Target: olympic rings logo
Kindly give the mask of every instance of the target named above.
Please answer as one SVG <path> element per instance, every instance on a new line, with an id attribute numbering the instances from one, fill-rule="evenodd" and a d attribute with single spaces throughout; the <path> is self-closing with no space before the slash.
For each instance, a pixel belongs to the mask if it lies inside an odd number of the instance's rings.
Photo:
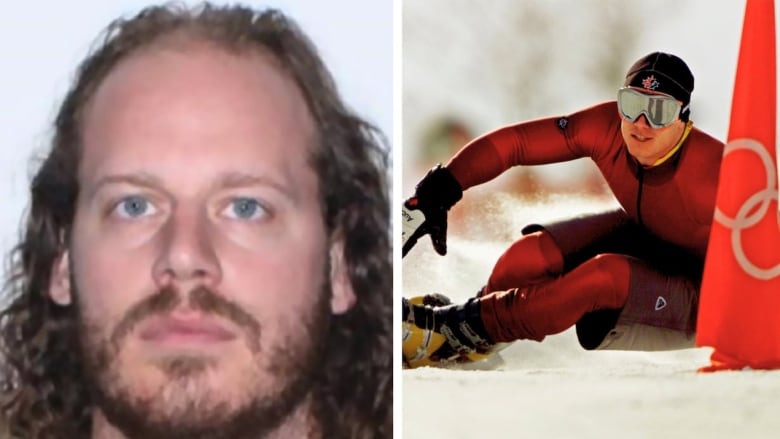
<path id="1" fill-rule="evenodd" d="M 742 204 L 734 218 L 729 217 L 716 206 L 714 220 L 731 230 L 731 242 L 735 257 L 743 270 L 752 277 L 762 280 L 767 280 L 780 276 L 780 263 L 770 268 L 762 268 L 754 264 L 746 254 L 743 247 L 741 234 L 742 230 L 749 228 L 761 221 L 767 213 L 772 201 L 778 200 L 777 175 L 774 161 L 766 148 L 760 143 L 752 139 L 735 139 L 727 144 L 724 151 L 724 159 L 731 152 L 742 149 L 751 151 L 758 155 L 764 166 L 767 179 L 765 188 L 752 195 Z M 777 213 L 777 223 L 780 228 L 780 209 Z M 747 214 L 755 210 L 752 215 Z M 757 205 L 761 206 L 755 209 Z"/>

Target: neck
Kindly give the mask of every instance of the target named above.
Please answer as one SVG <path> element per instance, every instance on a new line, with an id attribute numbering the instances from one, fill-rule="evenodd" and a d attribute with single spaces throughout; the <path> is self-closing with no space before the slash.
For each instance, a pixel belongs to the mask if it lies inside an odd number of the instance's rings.
<path id="1" fill-rule="evenodd" d="M 322 437 L 321 426 L 314 415 L 313 410 L 312 397 L 310 395 L 297 407 L 279 425 L 275 430 L 267 432 L 261 436 L 241 436 L 242 439 L 270 439 L 297 438 L 318 439 Z M 156 438 L 138 438 L 125 435 L 120 429 L 109 422 L 100 409 L 95 409 L 92 417 L 93 421 L 91 439 L 158 439 Z M 173 434 L 165 437 L 179 437 Z"/>

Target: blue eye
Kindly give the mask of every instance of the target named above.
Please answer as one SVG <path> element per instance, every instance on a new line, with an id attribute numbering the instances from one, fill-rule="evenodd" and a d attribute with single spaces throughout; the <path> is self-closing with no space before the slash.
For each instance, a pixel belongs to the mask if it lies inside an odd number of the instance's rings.
<path id="1" fill-rule="evenodd" d="M 227 215 L 232 218 L 241 219 L 256 219 L 267 214 L 266 210 L 256 199 L 244 197 L 239 197 L 232 200 L 228 208 Z"/>
<path id="2" fill-rule="evenodd" d="M 133 195 L 122 198 L 116 206 L 114 210 L 120 217 L 129 218 L 135 218 L 155 213 L 156 209 L 146 198 L 137 195 Z"/>

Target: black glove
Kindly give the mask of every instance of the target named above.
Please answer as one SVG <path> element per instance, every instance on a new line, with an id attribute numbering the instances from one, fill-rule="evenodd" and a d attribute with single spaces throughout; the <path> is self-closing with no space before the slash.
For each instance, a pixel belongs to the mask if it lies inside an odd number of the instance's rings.
<path id="1" fill-rule="evenodd" d="M 402 252 L 404 256 L 414 245 L 419 237 L 429 233 L 435 251 L 442 256 L 446 254 L 447 211 L 458 201 L 462 198 L 462 190 L 461 186 L 448 169 L 439 164 L 430 170 L 422 180 L 416 186 L 414 196 L 404 201 L 405 216 L 411 217 L 412 211 L 420 211 L 424 217 L 422 223 L 404 240 Z"/>

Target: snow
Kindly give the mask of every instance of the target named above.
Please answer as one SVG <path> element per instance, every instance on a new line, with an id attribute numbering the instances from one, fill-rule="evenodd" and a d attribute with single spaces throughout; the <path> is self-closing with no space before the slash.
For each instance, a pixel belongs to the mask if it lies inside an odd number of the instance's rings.
<path id="1" fill-rule="evenodd" d="M 456 370 L 425 367 L 402 372 L 402 437 L 406 439 L 425 438 L 618 438 L 761 438 L 780 437 L 780 371 L 746 371 L 699 374 L 696 369 L 709 363 L 710 347 L 665 352 L 585 351 L 577 344 L 575 332 L 571 329 L 541 342 L 519 341 L 502 351 L 492 369 L 481 365 Z M 434 253 L 427 237 L 420 240 L 403 261 L 403 292 L 408 296 L 434 292 L 446 293 L 456 301 L 468 298 L 483 284 L 495 260 L 512 240 L 504 238 L 511 234 L 519 235 L 519 229 L 530 220 L 546 221 L 572 212 L 589 212 L 607 207 L 609 200 L 554 196 L 539 201 L 498 195 L 486 201 L 485 206 L 462 215 L 461 229 L 468 232 L 464 235 L 450 235 L 448 256 L 440 257 Z M 483 215 L 484 209 L 490 209 L 491 215 Z"/>
<path id="2" fill-rule="evenodd" d="M 692 103 L 695 124 L 718 138 L 726 139 L 736 61 L 745 2 L 700 0 L 639 2 L 547 0 L 497 0 L 475 12 L 472 1 L 431 0 L 424 2 L 404 2 L 403 196 L 409 196 L 417 180 L 437 161 L 446 162 L 449 156 L 423 157 L 421 138 L 428 124 L 445 114 L 461 118 L 475 134 L 519 120 L 564 113 L 613 97 L 615 87 L 590 70 L 613 43 L 626 42 L 616 80 L 635 58 L 657 49 L 681 55 L 692 69 L 697 80 Z M 439 438 L 767 438 L 780 437 L 780 371 L 747 371 L 700 374 L 695 370 L 709 364 L 710 347 L 664 352 L 587 352 L 579 347 L 573 329 L 538 342 L 520 341 L 501 352 L 493 370 L 422 368 L 402 371 L 400 435 L 406 439 Z M 443 258 L 434 253 L 426 237 L 402 260 L 402 294 L 408 297 L 433 292 L 443 293 L 458 301 L 473 295 L 485 282 L 496 259 L 519 234 L 524 224 L 600 209 L 612 200 L 583 198 L 581 193 L 545 196 L 496 194 L 480 187 L 469 190 L 450 213 L 449 254 Z M 600 33 L 599 25 L 607 31 L 622 20 L 631 25 L 623 35 Z M 512 21 L 534 11 L 536 21 Z M 552 174 L 568 174 L 572 168 L 557 168 Z M 528 64 L 544 74 L 529 73 Z M 518 93 L 522 85 L 531 92 Z"/>
<path id="3" fill-rule="evenodd" d="M 404 372 L 403 397 L 403 438 L 516 438 L 688 438 L 697 437 L 720 438 L 763 438 L 778 437 L 777 396 L 780 386 L 777 372 L 726 372 L 706 375 L 693 372 L 706 356 L 706 352 L 695 350 L 668 355 L 641 356 L 627 353 L 589 353 L 590 360 L 572 353 L 567 365 L 549 366 L 544 355 L 532 356 L 522 345 L 505 354 L 514 365 L 498 371 L 444 371 L 427 368 Z"/>

